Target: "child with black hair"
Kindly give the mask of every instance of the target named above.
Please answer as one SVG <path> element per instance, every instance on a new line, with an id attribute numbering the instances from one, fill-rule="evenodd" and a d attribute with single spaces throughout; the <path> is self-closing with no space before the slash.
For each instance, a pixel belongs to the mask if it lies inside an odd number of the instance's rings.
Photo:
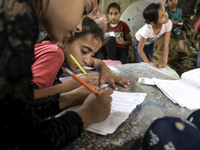
<path id="1" fill-rule="evenodd" d="M 180 28 L 180 24 L 182 20 L 182 12 L 181 8 L 178 8 L 177 5 L 178 4 L 178 0 L 166 0 L 167 7 L 166 5 L 165 7 L 167 14 L 168 12 L 169 18 L 172 22 L 173 26 L 172 30 L 172 34 L 175 35 L 176 38 L 178 42 L 178 44 L 180 48 L 180 54 L 182 57 L 187 56 L 187 54 L 185 50 L 184 39 L 185 41 L 185 39 L 182 32 Z"/>
<path id="2" fill-rule="evenodd" d="M 120 9 L 121 9 L 119 4 L 114 2 L 109 5 L 107 9 L 107 14 L 110 22 L 108 24 L 108 28 L 107 32 L 114 32 L 115 36 L 116 37 L 110 37 L 106 40 L 106 44 L 105 49 L 101 49 L 100 52 L 99 50 L 95 57 L 102 59 L 104 59 L 107 57 L 108 59 L 115 60 L 120 60 L 122 64 L 128 63 L 127 62 L 128 50 L 128 46 L 131 45 L 132 41 L 131 39 L 130 30 L 128 26 L 125 22 L 119 20 L 121 13 Z M 106 48 L 106 52 L 105 50 Z"/>
<path id="3" fill-rule="evenodd" d="M 172 22 L 168 19 L 168 15 L 166 12 L 164 7 L 159 3 L 152 3 L 146 7 L 143 12 L 143 16 L 146 22 L 146 24 L 136 32 L 134 42 L 133 41 L 134 60 L 137 64 L 143 61 L 147 63 L 149 63 L 156 67 L 161 68 L 165 67 L 166 66 L 168 62 L 168 58 L 169 44 L 172 26 Z M 154 50 L 154 41 L 158 39 L 159 37 L 163 35 L 164 33 L 164 40 L 163 55 L 162 62 L 158 64 L 153 63 L 152 61 Z"/>
<path id="4" fill-rule="evenodd" d="M 90 84 L 96 89 L 98 90 L 101 85 L 105 83 L 109 84 L 116 90 L 118 89 L 116 83 L 126 88 L 130 84 L 128 80 L 124 78 L 115 75 L 111 73 L 106 65 L 102 60 L 92 57 L 96 52 L 102 45 L 103 41 L 103 32 L 101 27 L 99 27 L 97 23 L 92 19 L 88 17 L 84 17 L 82 24 L 82 32 L 75 32 L 74 36 L 70 37 L 67 43 L 59 42 L 55 44 L 51 41 L 44 41 L 35 45 L 35 53 L 34 62 L 32 66 L 33 76 L 33 84 L 38 88 L 34 90 L 35 97 L 37 98 L 51 95 L 58 93 L 62 93 L 70 91 L 75 89 L 81 86 L 81 84 L 75 80 L 71 80 L 63 83 L 58 84 L 53 86 L 54 80 L 55 82 L 56 77 L 59 78 L 58 76 L 59 70 L 62 70 L 63 66 L 66 66 L 73 71 L 78 70 L 78 67 L 70 57 L 70 54 L 72 54 L 83 68 L 85 66 L 94 67 L 101 75 L 91 74 L 80 76 L 84 81 Z M 85 90 L 86 94 L 90 91 Z"/>

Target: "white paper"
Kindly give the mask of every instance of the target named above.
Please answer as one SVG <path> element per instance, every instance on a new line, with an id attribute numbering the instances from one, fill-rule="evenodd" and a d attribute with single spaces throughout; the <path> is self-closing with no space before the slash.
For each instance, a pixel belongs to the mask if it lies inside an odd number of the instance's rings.
<path id="1" fill-rule="evenodd" d="M 200 107 L 200 87 L 199 87 L 184 79 L 174 80 L 164 80 L 153 78 L 154 83 L 159 87 L 161 91 L 175 103 L 177 103 L 181 106 L 183 107 L 187 107 L 189 109 L 199 109 Z M 191 77 L 192 79 L 192 76 Z"/>
<path id="2" fill-rule="evenodd" d="M 139 77 L 141 78 L 138 78 L 138 83 L 148 85 L 155 85 L 154 81 L 152 79 L 143 77 Z"/>
<path id="3" fill-rule="evenodd" d="M 146 96 L 146 93 L 128 93 L 124 92 L 114 91 L 114 93 L 112 95 L 113 100 L 111 106 L 111 111 L 109 116 L 104 121 L 97 123 L 92 124 L 88 127 L 85 129 L 88 131 L 103 135 L 112 134 L 118 127 L 118 126 L 126 120 L 131 112 L 135 109 L 137 105 L 141 104 L 144 100 Z M 76 107 L 70 108 L 70 110 L 74 110 L 78 108 L 77 105 Z M 58 117 L 65 113 L 66 111 L 56 116 L 57 117 Z"/>

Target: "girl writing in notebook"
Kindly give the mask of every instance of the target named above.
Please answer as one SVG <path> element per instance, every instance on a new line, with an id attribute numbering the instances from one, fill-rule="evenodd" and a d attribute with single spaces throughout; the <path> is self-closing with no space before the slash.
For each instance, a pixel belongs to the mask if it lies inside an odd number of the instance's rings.
<path id="1" fill-rule="evenodd" d="M 45 97 L 38 99 L 34 99 L 33 88 L 31 83 L 32 77 L 32 72 L 31 67 L 34 54 L 34 46 L 38 37 L 39 30 L 38 27 L 39 22 L 43 27 L 51 39 L 55 41 L 65 41 L 76 32 L 80 32 L 82 28 L 81 24 L 83 16 L 87 15 L 95 6 L 98 0 L 40 0 L 8 0 L 0 2 L 0 37 L 1 41 L 0 62 L 0 138 L 0 150 L 31 150 L 42 149 L 55 150 L 62 149 L 75 139 L 80 136 L 84 129 L 91 124 L 97 122 L 104 120 L 109 115 L 110 111 L 112 98 L 110 96 L 113 91 L 111 88 L 99 92 L 98 96 L 93 93 L 85 92 L 85 86 L 67 93 L 61 94 L 58 93 L 52 96 Z M 51 115 L 55 115 L 70 106 L 77 103 L 76 102 L 81 99 L 83 103 L 79 109 L 74 111 L 69 111 L 60 117 L 47 120 L 45 118 Z"/>
<path id="2" fill-rule="evenodd" d="M 146 24 L 136 32 L 134 42 L 133 41 L 134 61 L 137 63 L 144 62 L 149 63 L 159 68 L 162 68 L 166 66 L 168 62 L 168 58 L 169 46 L 170 37 L 172 26 L 172 21 L 168 19 L 168 15 L 166 12 L 164 7 L 159 3 L 152 3 L 146 7 L 143 12 L 143 16 L 146 22 Z M 162 62 L 158 64 L 153 63 L 152 61 L 154 50 L 154 41 L 158 39 L 159 37 L 163 35 L 164 33 L 164 40 L 163 53 Z"/>
<path id="3" fill-rule="evenodd" d="M 92 86 L 96 89 L 100 88 L 96 85 L 102 85 L 103 83 L 107 83 L 111 85 L 116 91 L 118 87 L 114 84 L 118 84 L 124 87 L 126 87 L 130 84 L 128 80 L 121 77 L 116 76 L 109 71 L 105 63 L 101 60 L 92 57 L 102 45 L 103 37 L 103 32 L 101 28 L 96 24 L 94 20 L 88 17 L 83 18 L 82 28 L 83 28 L 82 32 L 77 32 L 74 36 L 69 39 L 67 43 L 60 42 L 56 45 L 51 41 L 44 41 L 35 45 L 35 53 L 34 62 L 32 66 L 33 74 L 33 83 L 38 87 L 35 91 L 35 96 L 38 97 L 51 95 L 57 93 L 63 93 L 72 90 L 82 85 L 75 80 L 72 80 L 53 86 L 53 84 L 58 74 L 59 70 L 66 66 L 73 71 L 80 69 L 74 62 L 70 56 L 71 53 L 74 56 L 81 66 L 87 66 L 94 67 L 100 74 L 100 76 L 94 74 L 90 74 L 86 76 L 84 75 L 80 77 L 86 82 L 93 85 Z"/>

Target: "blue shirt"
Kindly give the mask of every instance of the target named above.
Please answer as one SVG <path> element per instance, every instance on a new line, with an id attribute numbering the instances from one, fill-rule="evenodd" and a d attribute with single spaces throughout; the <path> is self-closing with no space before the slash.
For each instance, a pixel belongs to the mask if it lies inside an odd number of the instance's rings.
<path id="1" fill-rule="evenodd" d="M 165 6 L 165 9 L 169 16 L 169 19 L 172 20 L 176 20 L 181 22 L 182 20 L 182 10 L 180 8 L 176 8 L 178 9 L 174 12 L 171 11 L 168 7 L 169 6 Z"/>

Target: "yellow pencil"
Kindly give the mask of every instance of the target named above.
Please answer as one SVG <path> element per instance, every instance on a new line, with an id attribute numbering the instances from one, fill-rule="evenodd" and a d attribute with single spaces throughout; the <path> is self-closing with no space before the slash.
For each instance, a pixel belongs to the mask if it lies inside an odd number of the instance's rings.
<path id="1" fill-rule="evenodd" d="M 88 84 L 83 80 L 77 76 L 71 71 L 67 68 L 64 68 L 64 72 L 69 74 L 70 75 L 75 79 L 86 87 L 93 92 L 93 93 L 98 94 L 98 93 L 99 92 L 94 89 Z"/>
<path id="2" fill-rule="evenodd" d="M 76 64 L 82 71 L 86 76 L 87 74 L 85 70 L 84 70 L 74 57 L 70 54 L 70 56 L 72 59 Z"/>

